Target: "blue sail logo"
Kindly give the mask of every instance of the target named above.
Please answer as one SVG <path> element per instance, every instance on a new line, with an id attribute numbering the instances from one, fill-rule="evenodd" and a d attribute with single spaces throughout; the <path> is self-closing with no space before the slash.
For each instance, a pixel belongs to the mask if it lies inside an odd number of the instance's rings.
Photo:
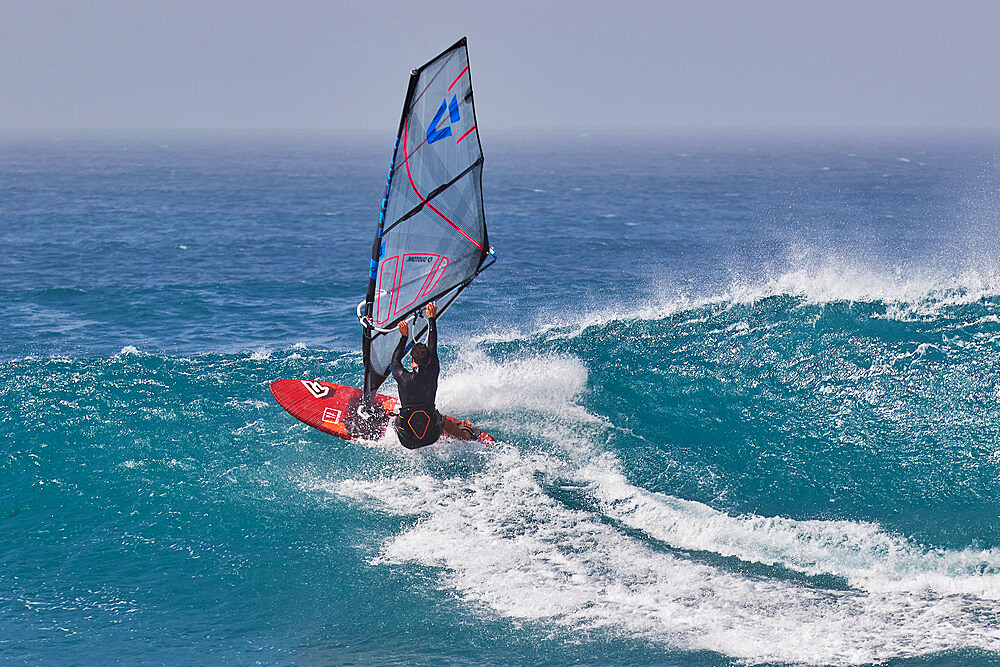
<path id="1" fill-rule="evenodd" d="M 457 100 L 457 96 L 453 96 L 449 104 L 446 97 L 444 98 L 436 114 L 428 127 L 426 134 L 428 145 L 452 135 L 450 124 L 444 128 L 438 129 L 438 126 L 447 110 L 449 114 L 449 119 L 451 124 L 459 122 L 461 119 Z"/>

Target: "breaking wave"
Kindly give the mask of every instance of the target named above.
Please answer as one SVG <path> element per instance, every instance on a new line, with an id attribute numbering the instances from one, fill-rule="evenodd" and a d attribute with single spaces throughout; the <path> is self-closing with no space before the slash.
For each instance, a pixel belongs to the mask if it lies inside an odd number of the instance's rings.
<path id="1" fill-rule="evenodd" d="M 829 266 L 827 272 L 794 271 L 753 287 L 734 285 L 728 295 L 695 301 L 664 301 L 633 310 L 588 313 L 526 334 L 477 336 L 453 349 L 443 374 L 439 403 L 447 411 L 474 415 L 502 440 L 495 448 L 456 458 L 453 446 L 417 452 L 401 471 L 304 477 L 300 485 L 309 493 L 408 518 L 403 528 L 385 539 L 371 565 L 412 564 L 436 568 L 438 581 L 479 613 L 530 623 L 543 632 L 625 636 L 684 650 L 712 651 L 750 663 L 861 664 L 956 650 L 1000 651 L 1000 547 L 959 544 L 962 535 L 916 534 L 859 516 L 864 503 L 891 505 L 893 487 L 905 498 L 935 482 L 905 477 L 930 468 L 941 483 L 923 499 L 933 504 L 964 483 L 974 490 L 943 511 L 953 513 L 991 482 L 997 454 L 989 425 L 992 412 L 975 413 L 978 405 L 995 399 L 996 386 L 981 375 L 980 395 L 953 396 L 950 378 L 988 372 L 1000 352 L 998 285 L 991 275 L 898 283 L 890 277 Z M 865 475 L 838 491 L 842 472 L 891 475 L 881 491 L 863 491 Z M 786 504 L 786 513 L 747 509 Z M 940 442 L 919 441 L 934 426 Z M 663 491 L 673 486 L 703 500 Z M 817 509 L 827 496 L 834 509 Z"/>

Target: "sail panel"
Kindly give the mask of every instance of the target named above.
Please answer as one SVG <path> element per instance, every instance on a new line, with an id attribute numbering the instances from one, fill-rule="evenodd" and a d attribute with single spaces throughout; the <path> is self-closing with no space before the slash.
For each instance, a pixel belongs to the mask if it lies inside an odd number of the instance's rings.
<path id="1" fill-rule="evenodd" d="M 433 192 L 482 158 L 475 114 L 467 51 L 463 40 L 415 72 L 416 81 L 404 115 L 398 158 L 395 165 L 385 217 L 387 227 L 424 201 Z"/>
<path id="2" fill-rule="evenodd" d="M 374 246 L 366 313 L 377 328 L 389 329 L 421 309 L 430 301 L 438 301 L 440 314 L 481 269 L 490 252 L 482 200 L 482 155 L 476 120 L 465 38 L 411 74 L 384 206 Z M 388 374 L 392 354 L 400 334 L 365 330 L 366 391 L 374 392 Z M 414 340 L 419 339 L 426 327 L 425 321 L 410 332 Z"/>

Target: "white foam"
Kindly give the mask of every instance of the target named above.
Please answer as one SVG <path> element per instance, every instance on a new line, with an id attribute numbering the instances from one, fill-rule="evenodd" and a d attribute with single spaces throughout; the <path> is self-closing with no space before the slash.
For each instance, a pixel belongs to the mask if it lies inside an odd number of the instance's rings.
<path id="1" fill-rule="evenodd" d="M 787 518 L 750 515 L 733 517 L 700 503 L 642 490 L 629 484 L 621 474 L 604 465 L 591 465 L 580 470 L 577 477 L 588 481 L 605 514 L 676 548 L 705 551 L 738 558 L 744 561 L 780 566 L 809 575 L 829 574 L 842 577 L 854 588 L 874 592 L 934 593 L 944 595 L 971 595 L 984 600 L 1000 600 L 1000 549 L 945 550 L 924 548 L 898 535 L 885 532 L 875 523 L 848 521 L 791 520 Z"/>
<path id="2" fill-rule="evenodd" d="M 832 255 L 815 256 L 804 250 L 788 269 L 772 277 L 752 282 L 733 282 L 720 299 L 738 303 L 751 303 L 779 295 L 795 296 L 810 304 L 825 304 L 837 302 L 880 302 L 898 307 L 900 316 L 933 315 L 943 307 L 976 302 L 983 298 L 1000 295 L 1000 272 L 995 267 L 985 266 L 960 270 L 905 270 L 900 267 L 871 267 L 864 263 L 847 261 Z"/>
<path id="3" fill-rule="evenodd" d="M 539 411 L 551 414 L 567 414 L 574 418 L 589 420 L 594 419 L 577 405 L 575 398 L 586 389 L 588 373 L 582 362 L 574 357 L 554 355 L 536 355 L 517 358 L 503 362 L 490 359 L 478 346 L 461 350 L 458 361 L 442 370 L 437 400 L 440 406 L 457 413 L 479 411 Z"/>
<path id="4" fill-rule="evenodd" d="M 440 569 L 440 582 L 482 613 L 538 623 L 573 633 L 603 631 L 691 650 L 710 650 L 753 663 L 777 661 L 812 664 L 861 664 L 961 648 L 1000 651 L 1000 630 L 993 600 L 982 601 L 973 594 L 943 596 L 912 585 L 899 590 L 827 590 L 779 578 L 746 575 L 672 552 L 618 530 L 597 513 L 572 508 L 547 493 L 539 479 L 572 479 L 578 472 L 573 465 L 544 454 L 522 455 L 513 448 L 498 447 L 480 472 L 468 477 L 445 478 L 419 471 L 407 476 L 310 482 L 306 487 L 399 514 L 419 517 L 416 523 L 385 542 L 372 565 L 416 563 Z M 693 526 L 687 541 L 702 543 L 716 521 L 720 536 L 730 529 L 779 553 L 788 551 L 789 527 L 723 516 L 706 507 L 683 506 L 677 512 Z M 837 544 L 817 549 L 814 569 L 818 572 L 838 562 Z M 611 496 L 622 493 L 614 479 L 595 479 L 593 471 L 583 471 L 582 478 Z M 638 510 L 620 513 L 649 528 Z M 642 496 L 633 488 L 625 496 Z"/>
<path id="5" fill-rule="evenodd" d="M 142 354 L 136 347 L 131 345 L 127 345 L 120 350 L 119 356 L 137 356 Z"/>
<path id="6" fill-rule="evenodd" d="M 680 313 L 712 307 L 722 309 L 757 303 L 769 298 L 785 296 L 797 298 L 800 305 L 824 305 L 841 302 L 856 303 L 881 303 L 885 314 L 872 316 L 903 320 L 926 319 L 938 316 L 943 309 L 1000 296 L 1000 263 L 993 259 L 978 260 L 963 268 L 907 270 L 901 267 L 874 267 L 862 262 L 848 261 L 829 254 L 821 254 L 793 247 L 787 268 L 752 279 L 736 279 L 720 290 L 701 296 L 679 293 L 667 287 L 646 302 L 622 304 L 554 317 L 550 315 L 536 323 L 536 331 L 551 337 L 576 337 L 587 328 L 617 321 L 657 321 Z"/>
<path id="7" fill-rule="evenodd" d="M 576 399 L 587 387 L 588 371 L 580 360 L 572 356 L 554 354 L 521 356 L 507 360 L 491 360 L 478 346 L 477 341 L 465 341 L 457 361 L 443 368 L 437 398 L 437 406 L 443 413 L 462 418 L 471 418 L 480 426 L 495 436 L 518 437 L 524 436 L 554 443 L 563 451 L 586 456 L 594 450 L 594 434 L 607 426 L 606 420 L 592 414 L 578 404 Z"/>
<path id="8" fill-rule="evenodd" d="M 244 406 L 256 409 L 270 409 L 274 404 L 257 399 L 251 399 L 241 400 L 231 399 L 226 401 L 224 405 L 233 408 L 238 408 Z"/>
<path id="9" fill-rule="evenodd" d="M 547 316 L 545 320 L 539 320 L 536 324 L 537 332 L 551 338 L 574 338 L 590 327 L 601 326 L 617 321 L 657 321 L 679 313 L 722 304 L 730 298 L 715 296 L 701 298 L 693 298 L 682 295 L 672 296 L 664 295 L 643 303 L 634 303 L 627 307 L 620 305 L 580 312 L 559 316 Z M 482 342 L 490 342 L 484 338 Z"/>

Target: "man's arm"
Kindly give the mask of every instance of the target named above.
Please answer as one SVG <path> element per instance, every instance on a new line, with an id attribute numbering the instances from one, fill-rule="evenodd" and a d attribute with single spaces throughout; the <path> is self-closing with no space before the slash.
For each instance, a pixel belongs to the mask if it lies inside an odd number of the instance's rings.
<path id="1" fill-rule="evenodd" d="M 428 321 L 428 335 L 426 344 L 429 350 L 432 359 L 437 359 L 437 352 L 436 348 L 437 340 L 436 317 L 437 313 L 437 307 L 435 302 L 427 303 L 426 314 Z"/>
<path id="2" fill-rule="evenodd" d="M 391 360 L 393 377 L 398 381 L 400 376 L 405 370 L 403 367 L 403 357 L 405 353 L 405 349 L 408 338 L 408 327 L 406 321 L 404 320 L 399 322 L 398 327 L 401 337 L 393 353 Z"/>

